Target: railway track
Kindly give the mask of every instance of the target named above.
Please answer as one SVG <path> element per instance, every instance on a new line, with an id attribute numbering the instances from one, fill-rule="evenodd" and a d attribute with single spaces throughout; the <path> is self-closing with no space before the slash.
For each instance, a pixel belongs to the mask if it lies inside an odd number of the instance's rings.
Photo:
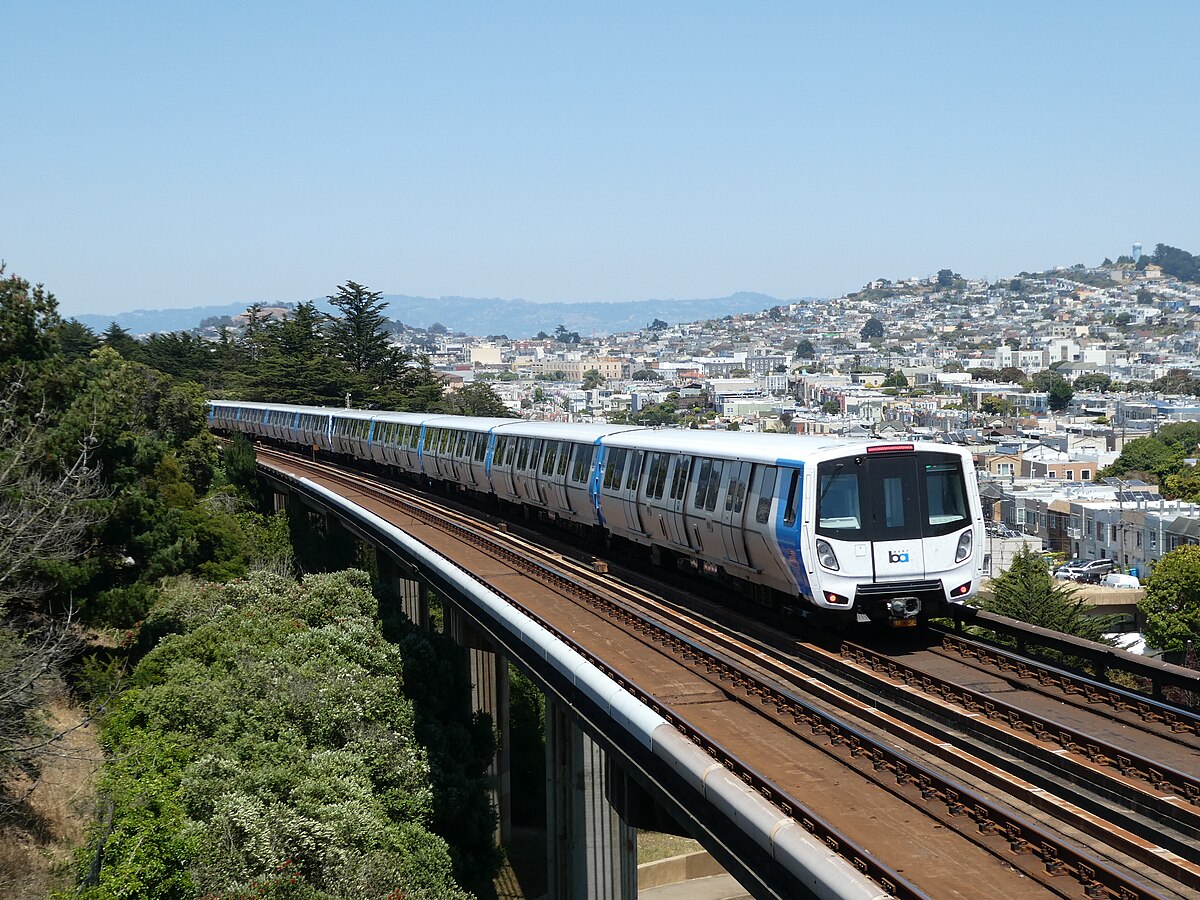
<path id="1" fill-rule="evenodd" d="M 293 478 L 311 477 L 397 518 L 396 523 L 450 557 L 441 538 L 469 546 L 549 590 L 522 590 L 521 606 L 591 658 L 749 784 L 898 897 L 947 896 L 1180 897 L 1200 894 L 1200 866 L 1186 855 L 1098 815 L 1060 786 L 1059 794 L 1023 778 L 1024 770 L 919 726 L 913 718 L 878 709 L 887 684 L 895 694 L 924 694 L 896 671 L 852 648 L 809 670 L 761 642 L 714 627 L 713 621 L 595 571 L 586 563 L 540 547 L 542 542 L 455 512 L 444 505 L 333 467 L 262 448 L 259 461 Z M 855 669 L 859 689 L 845 690 L 831 684 L 831 671 Z M 1150 766 L 1127 752 L 1125 777 Z M 614 645 L 613 628 L 627 636 L 628 644 Z M 947 708 L 955 705 L 943 695 L 933 697 Z M 1174 810 L 1167 797 L 1159 790 L 1157 800 Z M 963 716 L 982 718 L 977 709 Z"/>

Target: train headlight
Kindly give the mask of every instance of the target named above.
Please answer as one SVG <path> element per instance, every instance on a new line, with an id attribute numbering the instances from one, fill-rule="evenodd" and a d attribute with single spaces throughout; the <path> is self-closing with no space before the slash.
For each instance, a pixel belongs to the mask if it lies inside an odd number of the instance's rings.
<path id="1" fill-rule="evenodd" d="M 973 539 L 972 530 L 968 529 L 961 534 L 958 542 L 955 557 L 955 563 L 961 563 L 971 555 L 973 547 Z"/>
<path id="2" fill-rule="evenodd" d="M 837 572 L 840 568 L 836 555 L 830 544 L 826 541 L 821 539 L 816 539 L 816 548 L 818 559 L 821 565 L 826 568 Z"/>

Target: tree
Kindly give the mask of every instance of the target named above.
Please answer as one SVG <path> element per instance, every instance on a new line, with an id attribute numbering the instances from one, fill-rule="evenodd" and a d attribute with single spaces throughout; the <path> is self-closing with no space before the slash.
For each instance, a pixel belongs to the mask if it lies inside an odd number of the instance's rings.
<path id="1" fill-rule="evenodd" d="M 656 332 L 664 330 L 669 327 L 667 322 L 658 318 L 656 318 L 649 324 L 648 329 Z"/>
<path id="2" fill-rule="evenodd" d="M 59 685 L 58 676 L 74 646 L 71 611 L 48 616 L 38 603 L 51 589 L 51 567 L 77 559 L 83 553 L 89 529 L 103 516 L 93 503 L 105 493 L 91 459 L 95 438 L 89 433 L 71 457 L 58 464 L 47 465 L 46 426 L 49 417 L 43 404 L 33 416 L 23 417 L 13 414 L 24 386 L 17 381 L 0 401 L 7 414 L 0 420 L 0 748 L 0 815 L 7 815 L 22 802 L 20 789 L 36 782 L 42 760 L 53 750 L 56 733 L 48 727 L 43 708 Z"/>
<path id="3" fill-rule="evenodd" d="M 1112 464 L 1104 469 L 1102 475 L 1109 476 L 1142 475 L 1161 483 L 1179 468 L 1181 457 L 1177 452 L 1155 437 L 1141 437 L 1125 443 L 1119 456 Z"/>
<path id="4" fill-rule="evenodd" d="M 1006 398 L 995 396 L 987 396 L 981 401 L 980 406 L 981 411 L 988 415 L 995 416 L 1012 416 L 1015 412 L 1015 404 L 1010 400 Z"/>
<path id="5" fill-rule="evenodd" d="M 1159 243 L 1156 247 L 1151 260 L 1161 268 L 1165 275 L 1184 281 L 1200 283 L 1200 258 L 1186 251 Z"/>
<path id="6" fill-rule="evenodd" d="M 907 389 L 909 385 L 908 381 L 904 374 L 898 370 L 894 370 L 888 374 L 882 384 L 883 387 L 890 388 Z"/>
<path id="7" fill-rule="evenodd" d="M 16 276 L 5 276 L 5 266 L 0 262 L 0 376 L 5 376 L 5 364 L 34 362 L 45 359 L 58 350 L 62 323 L 57 311 L 57 300 L 41 284 L 31 287 L 29 282 Z"/>
<path id="8" fill-rule="evenodd" d="M 568 331 L 564 325 L 561 324 L 556 327 L 554 334 L 554 339 L 560 343 L 575 344 L 580 343 L 580 334 L 576 331 Z"/>
<path id="9" fill-rule="evenodd" d="M 813 343 L 808 338 L 802 338 L 797 341 L 794 354 L 794 358 L 799 359 L 812 359 L 815 355 L 815 349 Z"/>
<path id="10" fill-rule="evenodd" d="M 952 286 L 955 276 L 951 269 L 940 269 L 937 274 L 937 286 L 940 288 L 948 288 Z"/>
<path id="11" fill-rule="evenodd" d="M 583 373 L 582 382 L 582 390 L 590 390 L 598 388 L 605 383 L 605 379 L 599 371 L 595 369 L 590 369 Z"/>
<path id="12" fill-rule="evenodd" d="M 108 327 L 101 336 L 103 344 L 113 349 L 125 359 L 133 361 L 137 359 L 139 351 L 139 344 L 130 332 L 114 321 Z"/>
<path id="13" fill-rule="evenodd" d="M 821 407 L 823 412 L 829 415 L 836 415 L 841 413 L 841 406 L 839 402 L 834 400 L 822 402 Z"/>
<path id="14" fill-rule="evenodd" d="M 1200 643 L 1200 546 L 1184 545 L 1164 555 L 1154 568 L 1145 589 L 1145 595 L 1137 605 L 1146 618 L 1145 637 L 1150 644 L 1171 653 L 1183 652 L 1187 642 Z"/>
<path id="15" fill-rule="evenodd" d="M 1048 393 L 1048 407 L 1054 411 L 1062 411 L 1068 408 L 1073 398 L 1074 390 L 1069 382 L 1060 377 L 1051 384 Z"/>
<path id="16" fill-rule="evenodd" d="M 1026 383 L 1027 377 L 1022 369 L 1012 366 L 1001 368 L 997 374 L 996 380 L 1003 383 L 1020 384 Z"/>
<path id="17" fill-rule="evenodd" d="M 1112 380 L 1110 376 L 1102 373 L 1086 373 L 1077 377 L 1074 382 L 1074 386 L 1077 390 L 1084 391 L 1089 391 L 1108 392 L 1112 387 Z"/>
<path id="18" fill-rule="evenodd" d="M 1114 617 L 1091 615 L 1086 604 L 1075 588 L 1059 583 L 1053 578 L 1039 554 L 1025 545 L 1014 558 L 1009 568 L 990 582 L 989 594 L 981 600 L 980 606 L 987 611 L 1070 635 L 1104 643 L 1111 643 L 1104 635 L 1113 628 Z"/>
<path id="19" fill-rule="evenodd" d="M 648 369 L 641 369 L 632 373 L 631 380 L 638 381 L 660 381 L 660 376 L 654 370 Z"/>
<path id="20" fill-rule="evenodd" d="M 334 355 L 341 359 L 355 374 L 364 375 L 379 373 L 387 368 L 392 356 L 389 336 L 384 326 L 387 320 L 382 311 L 386 308 L 381 292 L 371 291 L 365 286 L 353 281 L 338 286 L 336 293 L 325 298 L 340 312 L 338 316 L 328 315 L 330 344 Z"/>
<path id="21" fill-rule="evenodd" d="M 873 316 L 869 318 L 860 331 L 860 338 L 865 341 L 873 339 L 878 339 L 883 337 L 885 333 L 883 322 Z"/>
<path id="22" fill-rule="evenodd" d="M 448 393 L 443 402 L 443 408 L 448 414 L 458 415 L 492 417 L 513 417 L 513 414 L 489 384 L 477 381 Z"/>

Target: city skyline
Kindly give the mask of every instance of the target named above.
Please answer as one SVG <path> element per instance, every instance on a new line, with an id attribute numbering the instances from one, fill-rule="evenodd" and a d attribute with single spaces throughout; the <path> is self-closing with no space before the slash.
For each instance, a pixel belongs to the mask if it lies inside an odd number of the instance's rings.
<path id="1" fill-rule="evenodd" d="M 969 276 L 990 278 L 1127 254 L 1135 242 L 1200 249 L 1200 176 L 1191 160 L 1199 127 L 1185 111 L 1200 82 L 1189 49 L 1200 11 L 1186 4 L 1157 4 L 1134 19 L 1122 4 L 1007 5 L 1000 11 L 934 4 L 902 9 L 880 4 L 842 10 L 770 4 L 752 9 L 672 4 L 569 11 L 549 4 L 429 10 L 353 3 L 332 18 L 316 4 L 214 4 L 202 10 L 130 3 L 100 9 L 19 3 L 5 15 L 10 50 L 0 65 L 5 103 L 16 132 L 0 153 L 0 178 L 10 210 L 0 228 L 0 254 L 11 272 L 48 285 L 67 315 L 313 297 L 350 278 L 387 293 L 587 301 L 719 296 L 751 290 L 782 298 L 841 295 L 877 277 L 926 276 L 946 266 Z"/>

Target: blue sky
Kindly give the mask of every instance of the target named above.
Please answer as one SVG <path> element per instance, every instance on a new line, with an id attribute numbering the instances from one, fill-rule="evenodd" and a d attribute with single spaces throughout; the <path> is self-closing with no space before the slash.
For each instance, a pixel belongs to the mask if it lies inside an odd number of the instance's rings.
<path id="1" fill-rule="evenodd" d="M 0 98 L 9 128 L 0 150 L 0 254 L 12 272 L 48 285 L 67 314 L 319 296 L 350 278 L 389 293 L 597 300 L 714 296 L 750 289 L 784 298 L 840 294 L 876 277 L 922 276 L 943 267 L 984 277 L 1117 256 L 1135 242 L 1164 242 L 1200 253 L 1200 66 L 1196 53 L 1200 3 L 427 3 L 100 3 L 9 0 L 1 15 Z"/>

